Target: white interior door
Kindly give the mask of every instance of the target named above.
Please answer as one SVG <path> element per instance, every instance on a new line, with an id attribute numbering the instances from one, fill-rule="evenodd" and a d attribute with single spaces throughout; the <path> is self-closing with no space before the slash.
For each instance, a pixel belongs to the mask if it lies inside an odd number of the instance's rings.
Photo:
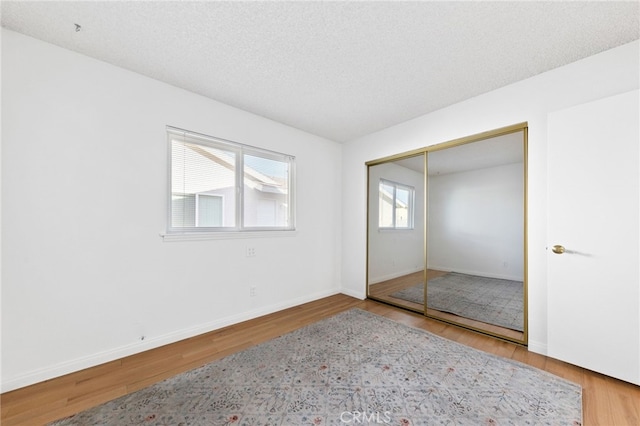
<path id="1" fill-rule="evenodd" d="M 639 266 L 640 208 L 639 92 L 637 90 L 552 113 L 548 117 L 549 159 L 548 163 L 549 195 L 548 274 L 548 355 L 629 382 L 640 384 L 640 270 Z M 564 254 L 556 254 L 551 250 L 554 245 L 565 246 Z"/>

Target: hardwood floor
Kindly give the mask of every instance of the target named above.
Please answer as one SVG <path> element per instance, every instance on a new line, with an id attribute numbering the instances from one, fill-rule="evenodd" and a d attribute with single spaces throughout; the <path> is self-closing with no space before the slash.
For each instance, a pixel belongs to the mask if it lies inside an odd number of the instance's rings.
<path id="1" fill-rule="evenodd" d="M 423 271 L 413 273 L 369 286 L 369 296 L 377 300 L 385 302 L 421 313 L 424 312 L 424 305 L 390 296 L 396 292 L 411 287 L 424 280 Z M 522 342 L 526 339 L 523 332 L 463 317 L 446 312 L 439 311 L 434 309 L 428 309 L 426 314 L 446 321 L 461 324 L 465 326 L 502 336 L 513 341 Z M 446 274 L 448 272 L 428 269 L 427 272 L 427 280 L 435 278 Z"/>
<path id="2" fill-rule="evenodd" d="M 387 317 L 404 324 L 420 328 L 471 347 L 525 363 L 580 384 L 583 388 L 583 409 L 584 425 L 640 425 L 640 387 L 608 377 L 550 358 L 530 352 L 525 347 L 496 339 L 371 300 L 362 301 L 345 295 L 335 295 L 169 345 L 0 395 L 2 425 L 40 425 L 75 413 L 142 388 L 163 379 L 199 366 L 351 308 L 356 307 Z"/>

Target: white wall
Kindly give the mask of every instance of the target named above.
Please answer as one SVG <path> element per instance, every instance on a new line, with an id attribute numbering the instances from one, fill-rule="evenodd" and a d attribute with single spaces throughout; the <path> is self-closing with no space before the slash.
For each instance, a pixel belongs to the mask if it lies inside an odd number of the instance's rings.
<path id="1" fill-rule="evenodd" d="M 341 205 L 330 200 L 340 200 L 341 146 L 337 144 L 64 49 L 3 29 L 2 41 L 2 392 L 243 320 L 339 292 Z M 247 239 L 165 242 L 159 235 L 166 227 L 167 187 L 166 124 L 297 156 L 297 233 L 289 237 L 251 237 Z M 256 257 L 246 258 L 246 246 L 256 247 Z M 257 286 L 257 297 L 249 298 L 249 286 Z"/>
<path id="2" fill-rule="evenodd" d="M 419 271 L 424 270 L 424 174 L 412 170 L 393 163 L 386 163 L 370 167 L 370 183 L 369 194 L 371 207 L 369 211 L 370 230 L 369 235 L 369 283 L 373 284 Z M 414 210 L 414 229 L 388 229 L 378 230 L 379 203 L 378 201 L 379 183 L 381 178 L 413 187 L 415 191 Z"/>
<path id="3" fill-rule="evenodd" d="M 342 282 L 343 292 L 363 297 L 365 293 L 366 215 L 366 162 L 375 159 L 525 121 L 529 123 L 528 228 L 529 350 L 546 354 L 547 328 L 546 248 L 547 244 L 547 184 L 546 168 L 547 164 L 547 116 L 549 112 L 638 88 L 639 80 L 639 53 L 640 43 L 637 41 L 465 101 L 348 143 L 343 148 L 343 245 Z"/>
<path id="4" fill-rule="evenodd" d="M 428 227 L 428 267 L 435 270 L 450 271 L 489 277 L 522 281 L 524 274 L 524 206 L 523 163 L 505 165 L 456 173 L 429 176 Z"/>

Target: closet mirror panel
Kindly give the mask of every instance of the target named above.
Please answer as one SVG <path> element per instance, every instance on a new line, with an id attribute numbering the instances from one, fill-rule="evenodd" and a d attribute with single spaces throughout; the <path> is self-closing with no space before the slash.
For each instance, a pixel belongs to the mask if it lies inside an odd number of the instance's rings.
<path id="1" fill-rule="evenodd" d="M 526 123 L 516 125 L 368 163 L 367 293 L 370 298 L 422 313 L 428 316 L 523 344 L 527 344 L 526 271 L 526 167 L 527 133 Z"/>
<path id="2" fill-rule="evenodd" d="M 368 167 L 368 261 L 367 270 L 368 296 L 384 302 L 419 312 L 424 312 L 425 230 L 425 153 L 399 158 Z"/>
<path id="3" fill-rule="evenodd" d="M 429 274 L 427 282 L 427 315 L 525 343 L 525 131 L 511 133 L 428 152 L 427 206 L 427 261 Z"/>

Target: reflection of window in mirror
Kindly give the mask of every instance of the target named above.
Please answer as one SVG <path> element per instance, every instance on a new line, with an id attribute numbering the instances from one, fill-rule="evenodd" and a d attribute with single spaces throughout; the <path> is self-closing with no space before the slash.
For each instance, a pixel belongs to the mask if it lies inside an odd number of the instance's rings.
<path id="1" fill-rule="evenodd" d="M 381 179 L 379 185 L 379 229 L 412 229 L 414 221 L 414 206 L 415 189 L 410 186 Z"/>

